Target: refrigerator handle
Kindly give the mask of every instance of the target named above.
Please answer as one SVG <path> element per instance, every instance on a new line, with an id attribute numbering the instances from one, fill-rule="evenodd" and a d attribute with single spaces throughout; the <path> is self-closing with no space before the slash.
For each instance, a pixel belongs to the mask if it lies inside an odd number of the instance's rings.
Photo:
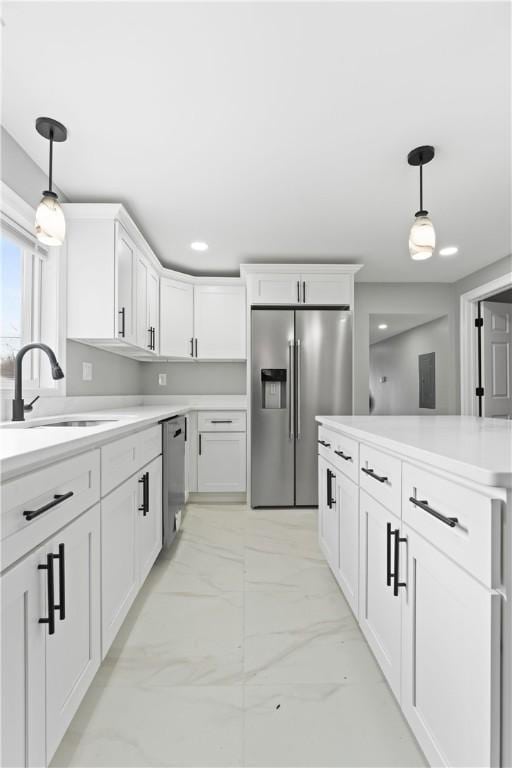
<path id="1" fill-rule="evenodd" d="M 297 367 L 296 390 L 296 410 L 297 416 L 296 435 L 298 441 L 301 436 L 301 374 L 301 342 L 298 338 L 296 342 L 297 350 Z"/>
<path id="2" fill-rule="evenodd" d="M 295 402 L 294 379 L 294 343 L 291 339 L 288 343 L 289 351 L 288 382 L 288 404 L 289 426 L 289 439 L 294 440 L 294 406 Z"/>

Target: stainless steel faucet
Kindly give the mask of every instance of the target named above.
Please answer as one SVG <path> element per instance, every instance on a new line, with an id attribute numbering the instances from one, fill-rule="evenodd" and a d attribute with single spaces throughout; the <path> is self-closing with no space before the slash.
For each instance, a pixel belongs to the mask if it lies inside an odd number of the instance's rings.
<path id="1" fill-rule="evenodd" d="M 37 400 L 39 396 L 34 399 L 30 404 L 25 405 L 22 396 L 22 364 L 25 354 L 32 349 L 40 349 L 45 352 L 49 359 L 52 372 L 52 379 L 57 380 L 64 378 L 64 374 L 60 366 L 52 349 L 47 345 L 40 343 L 31 343 L 22 347 L 18 352 L 15 359 L 15 389 L 14 398 L 12 402 L 12 421 L 23 421 L 25 412 L 32 410 L 33 403 Z"/>

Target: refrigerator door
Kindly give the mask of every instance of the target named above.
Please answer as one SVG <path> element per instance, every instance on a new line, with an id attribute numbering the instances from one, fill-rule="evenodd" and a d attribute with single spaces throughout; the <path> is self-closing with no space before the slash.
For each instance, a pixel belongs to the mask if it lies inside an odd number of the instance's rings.
<path id="1" fill-rule="evenodd" d="M 297 410 L 296 415 L 296 482 L 295 505 L 300 506 L 314 506 L 318 505 L 317 486 L 317 426 L 315 415 L 342 414 L 352 414 L 352 315 L 350 311 L 323 309 L 296 310 L 295 328 L 297 381 L 296 386 Z"/>
<path id="2" fill-rule="evenodd" d="M 294 506 L 294 378 L 293 374 L 294 346 L 294 310 L 252 308 L 251 398 L 252 412 L 251 433 L 251 506 Z"/>

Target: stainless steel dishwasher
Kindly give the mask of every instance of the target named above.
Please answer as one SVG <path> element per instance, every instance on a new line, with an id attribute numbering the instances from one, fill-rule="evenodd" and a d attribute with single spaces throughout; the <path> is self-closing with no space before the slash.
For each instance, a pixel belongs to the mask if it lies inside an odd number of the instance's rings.
<path id="1" fill-rule="evenodd" d="M 187 416 L 179 415 L 162 421 L 163 439 L 163 547 L 168 548 L 175 538 L 180 526 L 185 504 L 185 444 L 187 437 Z"/>

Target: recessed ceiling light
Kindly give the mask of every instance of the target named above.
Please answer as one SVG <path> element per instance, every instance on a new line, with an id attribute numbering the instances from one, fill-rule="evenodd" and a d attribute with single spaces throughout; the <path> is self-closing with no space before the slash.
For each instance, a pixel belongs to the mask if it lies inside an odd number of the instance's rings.
<path id="1" fill-rule="evenodd" d="M 458 251 L 458 247 L 454 246 L 449 246 L 441 249 L 440 248 L 439 255 L 442 256 L 450 256 L 455 255 Z"/>
<path id="2" fill-rule="evenodd" d="M 384 323 L 378 325 L 378 329 L 384 330 L 388 328 L 388 325 Z"/>
<path id="3" fill-rule="evenodd" d="M 190 244 L 190 248 L 195 251 L 201 251 L 199 252 L 207 251 L 208 249 L 208 245 L 206 242 L 200 241 L 195 241 Z"/>

